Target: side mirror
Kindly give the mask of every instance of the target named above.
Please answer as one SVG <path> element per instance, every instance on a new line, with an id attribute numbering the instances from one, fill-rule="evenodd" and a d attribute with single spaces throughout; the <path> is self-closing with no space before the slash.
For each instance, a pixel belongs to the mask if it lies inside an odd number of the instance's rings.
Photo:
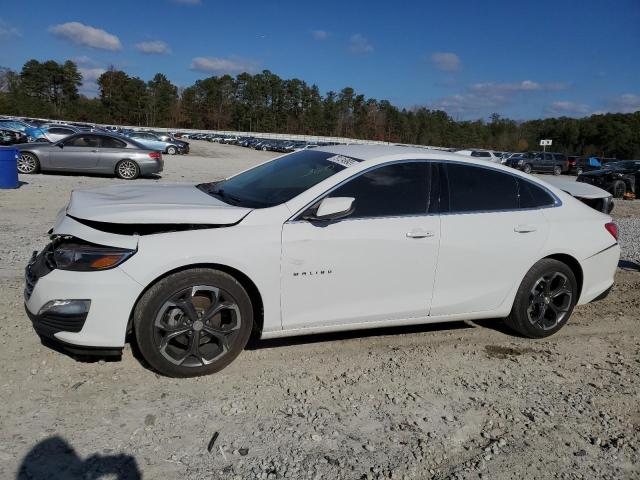
<path id="1" fill-rule="evenodd" d="M 329 197 L 322 200 L 316 210 L 315 214 L 303 217 L 304 219 L 312 221 L 328 221 L 335 220 L 346 217 L 353 212 L 353 203 L 355 199 L 351 197 L 337 197 L 329 198 Z"/>

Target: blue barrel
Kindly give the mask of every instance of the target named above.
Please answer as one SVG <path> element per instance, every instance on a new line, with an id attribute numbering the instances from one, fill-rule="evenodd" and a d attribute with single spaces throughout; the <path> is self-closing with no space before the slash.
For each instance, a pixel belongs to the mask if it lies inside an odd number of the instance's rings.
<path id="1" fill-rule="evenodd" d="M 19 152 L 16 148 L 10 147 L 0 147 L 0 189 L 9 189 L 18 188 L 19 184 L 18 180 L 17 159 L 18 161 Z"/>

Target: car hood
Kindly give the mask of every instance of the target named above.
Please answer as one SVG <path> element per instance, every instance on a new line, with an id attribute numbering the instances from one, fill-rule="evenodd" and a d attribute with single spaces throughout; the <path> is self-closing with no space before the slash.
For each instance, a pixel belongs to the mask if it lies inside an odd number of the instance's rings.
<path id="1" fill-rule="evenodd" d="M 577 198 L 589 199 L 606 198 L 612 196 L 609 192 L 593 185 L 587 183 L 577 182 L 573 180 L 569 180 L 552 176 L 544 176 L 543 180 L 556 188 L 565 192 Z"/>
<path id="2" fill-rule="evenodd" d="M 66 212 L 70 217 L 98 222 L 124 224 L 141 224 L 228 225 L 237 223 L 249 213 L 251 209 L 229 205 L 203 192 L 191 184 L 148 184 L 146 185 L 125 185 L 73 191 Z"/>
<path id="3" fill-rule="evenodd" d="M 597 170 L 594 170 L 582 173 L 581 176 L 591 177 L 594 176 L 600 176 L 610 174 L 616 174 L 614 173 L 623 174 L 631 173 L 634 171 L 630 169 L 601 169 Z"/>

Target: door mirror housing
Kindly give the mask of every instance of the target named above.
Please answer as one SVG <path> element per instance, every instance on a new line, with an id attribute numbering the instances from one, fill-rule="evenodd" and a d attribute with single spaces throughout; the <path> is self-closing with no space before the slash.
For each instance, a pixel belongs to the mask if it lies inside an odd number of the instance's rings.
<path id="1" fill-rule="evenodd" d="M 322 200 L 318 206 L 314 214 L 305 216 L 304 219 L 312 221 L 328 221 L 335 220 L 346 217 L 354 211 L 353 204 L 355 199 L 351 197 L 327 197 Z"/>

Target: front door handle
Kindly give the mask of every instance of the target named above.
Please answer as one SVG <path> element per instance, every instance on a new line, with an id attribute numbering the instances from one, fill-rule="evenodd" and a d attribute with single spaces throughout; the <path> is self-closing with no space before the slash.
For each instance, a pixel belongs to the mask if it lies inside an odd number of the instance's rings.
<path id="1" fill-rule="evenodd" d="M 435 232 L 431 231 L 427 231 L 422 229 L 415 229 L 411 231 L 406 233 L 406 237 L 411 238 L 428 238 L 433 237 L 435 236 Z"/>
<path id="2" fill-rule="evenodd" d="M 514 231 L 518 233 L 529 233 L 534 232 L 537 230 L 536 226 L 532 225 L 517 225 L 514 227 Z"/>

